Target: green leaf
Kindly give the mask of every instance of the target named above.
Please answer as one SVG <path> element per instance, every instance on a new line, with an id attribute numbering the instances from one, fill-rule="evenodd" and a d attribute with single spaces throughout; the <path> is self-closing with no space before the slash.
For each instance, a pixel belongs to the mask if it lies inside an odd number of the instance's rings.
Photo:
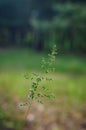
<path id="1" fill-rule="evenodd" d="M 36 80 L 37 82 L 41 82 L 41 78 L 38 77 Z"/>

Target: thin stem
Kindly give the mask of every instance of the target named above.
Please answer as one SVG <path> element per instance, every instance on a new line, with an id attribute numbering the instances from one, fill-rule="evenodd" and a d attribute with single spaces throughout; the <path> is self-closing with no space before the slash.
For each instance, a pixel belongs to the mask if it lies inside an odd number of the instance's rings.
<path id="1" fill-rule="evenodd" d="M 28 114 L 29 114 L 32 104 L 33 101 L 31 101 L 26 112 L 25 117 L 25 121 L 26 119 Z"/>

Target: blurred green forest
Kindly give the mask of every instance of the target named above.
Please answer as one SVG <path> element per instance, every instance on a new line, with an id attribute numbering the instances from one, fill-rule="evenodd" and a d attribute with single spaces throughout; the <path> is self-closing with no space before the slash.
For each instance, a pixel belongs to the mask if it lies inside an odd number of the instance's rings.
<path id="1" fill-rule="evenodd" d="M 86 5 L 85 0 L 69 0 L 71 1 L 65 0 L 60 0 L 62 1 L 56 0 L 49 0 L 45 1 L 41 0 L 17 0 L 13 1 L 9 0 L 5 1 L 6 0 L 1 0 L 0 3 L 0 47 L 15 47 L 13 46 L 20 47 L 28 47 L 33 48 L 39 51 L 44 50 L 49 50 L 49 49 L 53 42 L 57 44 L 57 48 L 62 52 L 69 53 L 76 53 L 85 54 L 86 46 Z"/>

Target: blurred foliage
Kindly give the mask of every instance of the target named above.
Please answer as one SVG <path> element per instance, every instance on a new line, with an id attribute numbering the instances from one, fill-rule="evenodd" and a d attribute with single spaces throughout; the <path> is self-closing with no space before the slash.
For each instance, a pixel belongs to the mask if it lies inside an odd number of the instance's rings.
<path id="1" fill-rule="evenodd" d="M 0 4 L 0 45 L 1 47 L 12 46 L 26 46 L 34 48 L 40 51 L 46 49 L 47 51 L 50 47 L 52 43 L 57 44 L 57 46 L 60 51 L 76 53 L 85 53 L 86 47 L 86 35 L 85 37 L 86 31 L 86 5 L 84 0 L 82 1 L 78 0 L 74 1 L 72 0 L 69 2 L 65 0 L 60 1 L 58 0 L 52 0 L 42 1 L 37 0 L 36 2 L 33 0 L 32 1 L 28 0 L 22 1 L 24 0 L 18 1 L 13 1 L 7 0 L 9 1 L 1 1 Z"/>
<path id="2" fill-rule="evenodd" d="M 86 62 L 85 57 L 81 58 L 82 57 L 75 57 L 74 55 L 58 56 L 57 60 L 55 65 L 56 71 L 55 75 L 48 75 L 55 79 L 55 82 L 47 84 L 48 87 L 50 87 L 51 91 L 56 94 L 56 99 L 50 106 L 46 102 L 44 103 L 48 105 L 48 109 L 44 109 L 44 111 L 41 111 L 41 107 L 34 103 L 33 111 L 36 117 L 35 121 L 29 122 L 28 120 L 28 124 L 25 124 L 24 116 L 26 109 L 22 111 L 18 108 L 17 108 L 20 101 L 24 96 L 24 93 L 27 92 L 27 88 L 31 84 L 24 80 L 24 76 L 20 76 L 20 73 L 30 72 L 32 70 L 40 71 L 39 69 L 41 57 L 45 55 L 40 53 L 40 55 L 30 50 L 18 50 L 1 49 L 7 47 L 27 47 L 34 48 L 38 51 L 46 50 L 49 51 L 52 45 L 55 44 L 57 45 L 58 53 L 75 53 L 86 54 L 86 0 L 69 0 L 71 1 L 65 0 L 30 0 L 0 0 L 0 129 L 7 130 L 15 130 L 34 129 L 40 130 L 41 129 L 45 129 L 49 128 L 49 130 L 53 129 L 59 129 L 57 125 L 60 125 L 62 130 L 67 129 L 73 130 L 73 129 L 77 130 L 80 128 L 78 127 L 86 118 L 86 86 L 85 88 L 86 80 Z"/>

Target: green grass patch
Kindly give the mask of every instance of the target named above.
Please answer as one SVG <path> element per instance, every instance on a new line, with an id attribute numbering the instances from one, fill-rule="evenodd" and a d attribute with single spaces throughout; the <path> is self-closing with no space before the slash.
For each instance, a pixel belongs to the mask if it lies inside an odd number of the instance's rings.
<path id="1" fill-rule="evenodd" d="M 10 119 L 13 113 L 15 113 L 16 114 L 13 114 L 17 116 L 18 112 L 13 112 L 16 110 L 16 106 L 27 98 L 28 93 L 31 86 L 31 81 L 24 78 L 24 74 L 28 73 L 29 74 L 32 72 L 42 73 L 40 67 L 41 57 L 45 56 L 46 57 L 47 57 L 46 54 L 41 53 L 37 53 L 33 51 L 28 50 L 24 49 L 26 50 L 9 50 L 1 51 L 0 54 L 0 106 L 2 106 L 2 110 L 1 108 L 2 113 L 6 112 L 9 116 L 9 112 L 10 114 Z M 85 58 L 70 56 L 57 56 L 55 66 L 56 68 L 55 73 L 50 74 L 49 77 L 53 79 L 53 81 L 49 81 L 46 83 L 44 84 L 48 87 L 49 87 L 50 92 L 54 93 L 56 96 L 57 97 L 53 100 L 51 101 L 50 99 L 48 102 L 52 103 L 56 106 L 54 107 L 59 107 L 66 109 L 66 111 L 71 111 L 71 109 L 73 109 L 77 111 L 83 109 L 86 102 L 86 62 Z M 7 107 L 3 109 L 4 106 L 6 106 Z M 6 115 L 5 118 L 9 117 L 5 114 Z M 15 102 L 17 103 L 15 106 Z M 14 130 L 18 130 L 20 129 L 16 129 Z M 60 104 L 58 102 L 59 100 Z M 6 122 L 8 120 L 7 118 Z M 3 119 L 4 121 L 4 116 Z M 2 123 L 4 126 L 3 122 Z M 1 119 L 1 115 L 0 117 Z"/>
<path id="2" fill-rule="evenodd" d="M 40 72 L 40 65 L 41 59 L 44 55 L 46 58 L 46 55 L 42 53 L 37 53 L 33 51 L 25 49 L 23 50 L 19 50 L 15 49 L 17 50 L 11 50 L 1 51 L 0 54 L 0 71 L 7 70 L 11 71 L 15 70 L 19 71 L 19 70 L 21 71 L 22 70 L 26 71 L 31 70 L 39 70 Z M 55 67 L 56 68 L 56 72 L 66 72 L 79 74 L 84 73 L 85 75 L 86 71 L 86 61 L 84 56 L 84 58 L 68 55 L 70 56 L 63 55 L 65 56 L 59 56 L 57 55 Z"/>
<path id="3" fill-rule="evenodd" d="M 52 74 L 48 76 L 53 78 L 53 81 L 48 81 L 45 85 L 49 88 L 50 92 L 54 93 L 56 95 L 56 99 L 54 101 L 56 104 L 56 100 L 59 98 L 65 98 L 66 100 L 65 104 L 66 103 L 68 103 L 72 105 L 76 105 L 77 107 L 77 109 L 82 107 L 85 103 L 86 99 L 86 89 L 85 85 L 86 81 L 86 77 L 85 75 L 77 76 L 77 75 L 75 76 L 67 74 L 59 74 L 61 73 L 53 75 L 54 74 Z M 26 74 L 22 71 L 21 73 L 13 72 L 8 72 L 10 73 L 6 72 L 7 73 L 3 72 L 0 75 L 0 90 L 2 97 L 2 101 L 4 96 L 5 97 L 9 98 L 10 101 L 12 96 L 14 98 L 19 97 L 20 101 L 22 101 L 27 97 L 29 90 L 31 86 L 31 81 L 24 78 L 24 74 Z"/>
<path id="4" fill-rule="evenodd" d="M 22 95 L 23 97 L 25 89 L 24 85 L 25 86 L 30 86 L 26 80 L 24 78 L 24 74 L 26 73 L 30 74 L 29 73 L 36 71 L 38 71 L 40 72 L 41 59 L 44 55 L 46 58 L 46 54 L 40 53 L 35 52 L 30 50 L 25 49 L 21 50 L 15 49 L 17 50 L 2 50 L 0 53 L 0 87 L 6 88 L 5 87 L 9 86 L 7 91 L 11 92 L 11 87 L 12 89 L 12 90 L 17 89 L 16 91 L 18 92 L 20 96 Z M 51 90 L 53 85 L 55 85 L 55 87 L 53 87 L 53 91 L 57 92 L 59 96 L 60 95 L 64 95 L 67 93 L 68 97 L 69 96 L 71 95 L 74 99 L 76 96 L 76 95 L 80 95 L 80 98 L 84 97 L 85 93 L 84 89 L 85 89 L 86 67 L 86 62 L 85 58 L 70 56 L 57 56 L 55 66 L 56 70 L 54 76 L 56 80 L 55 80 L 53 84 L 51 83 L 50 82 Z M 65 78 L 66 76 L 66 80 L 64 80 Z M 67 73 L 64 73 L 65 72 Z M 52 75 L 51 76 L 52 78 Z"/>

